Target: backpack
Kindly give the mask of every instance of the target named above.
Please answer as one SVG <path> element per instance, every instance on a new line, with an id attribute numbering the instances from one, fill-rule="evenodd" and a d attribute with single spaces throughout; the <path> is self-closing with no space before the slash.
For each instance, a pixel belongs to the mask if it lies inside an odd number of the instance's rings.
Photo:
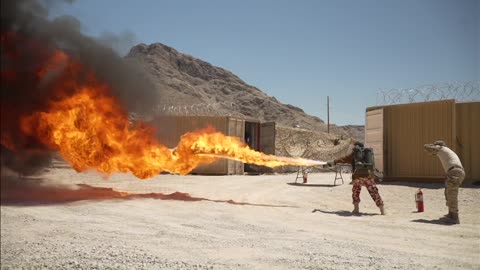
<path id="1" fill-rule="evenodd" d="M 362 168 L 366 169 L 373 170 L 375 166 L 373 149 L 371 148 L 366 148 L 359 146 L 355 146 L 353 150 L 353 156 L 352 165 L 353 169 L 358 169 Z"/>

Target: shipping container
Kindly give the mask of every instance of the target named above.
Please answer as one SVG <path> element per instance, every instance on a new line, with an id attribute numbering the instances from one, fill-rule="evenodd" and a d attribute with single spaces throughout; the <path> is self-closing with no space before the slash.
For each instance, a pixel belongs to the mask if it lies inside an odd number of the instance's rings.
<path id="1" fill-rule="evenodd" d="M 436 101 L 375 107 L 367 108 L 366 113 L 365 144 L 374 149 L 377 168 L 382 171 L 386 180 L 401 180 L 421 182 L 441 181 L 445 175 L 438 158 L 427 154 L 423 149 L 423 144 L 432 143 L 437 140 L 442 140 L 446 142 L 447 146 L 458 154 L 466 171 L 466 183 L 479 180 L 480 176 L 479 171 L 480 145 L 478 141 L 480 137 L 479 130 L 480 114 L 479 110 L 480 102 L 460 103 L 455 103 L 455 100 Z"/>
<path id="2" fill-rule="evenodd" d="M 238 137 L 252 149 L 269 154 L 275 154 L 275 122 L 260 123 L 260 121 L 248 120 L 227 116 L 157 116 L 152 120 L 151 124 L 155 127 L 158 140 L 163 144 L 170 148 L 176 147 L 182 135 L 189 132 L 209 127 L 212 127 L 226 135 Z M 191 173 L 194 174 L 217 175 L 240 175 L 251 172 L 257 173 L 262 172 L 269 172 L 268 168 L 245 164 L 239 161 L 230 160 L 222 158 L 213 163 L 201 165 L 194 169 Z"/>
<path id="3" fill-rule="evenodd" d="M 456 122 L 457 126 L 456 130 L 457 138 L 457 149 L 458 153 L 466 172 L 466 178 L 468 182 L 476 181 L 480 180 L 480 106 L 480 102 L 465 102 L 465 103 L 456 103 Z"/>

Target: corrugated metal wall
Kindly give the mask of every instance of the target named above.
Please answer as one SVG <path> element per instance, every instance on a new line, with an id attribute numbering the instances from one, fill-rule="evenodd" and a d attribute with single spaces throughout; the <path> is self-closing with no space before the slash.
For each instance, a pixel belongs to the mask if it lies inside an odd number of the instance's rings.
<path id="1" fill-rule="evenodd" d="M 238 136 L 243 142 L 244 138 L 244 120 L 223 116 L 157 116 L 151 124 L 156 128 L 158 138 L 161 143 L 171 148 L 175 147 L 178 143 L 182 134 L 193 131 L 211 126 L 225 134 L 231 136 Z M 224 159 L 220 159 L 213 163 L 199 166 L 192 171 L 192 173 L 205 174 L 243 174 L 243 163 L 238 161 L 231 161 Z"/>
<path id="2" fill-rule="evenodd" d="M 367 112 L 366 116 L 365 137 L 365 146 L 373 149 L 375 158 L 375 167 L 381 172 L 385 172 L 384 161 L 384 119 L 383 108 L 372 110 Z"/>
<path id="3" fill-rule="evenodd" d="M 266 122 L 260 124 L 260 151 L 261 151 L 266 154 L 275 155 L 275 122 Z"/>
<path id="4" fill-rule="evenodd" d="M 231 136 L 235 136 L 240 138 L 244 141 L 245 131 L 245 121 L 241 119 L 229 117 L 227 118 L 228 126 L 228 130 L 227 135 Z M 243 175 L 244 173 L 244 163 L 242 162 L 231 160 L 227 160 L 227 162 L 228 174 L 235 175 Z"/>
<path id="5" fill-rule="evenodd" d="M 444 173 L 437 157 L 428 155 L 423 149 L 423 145 L 427 143 L 431 143 L 437 140 L 444 140 L 456 152 L 454 141 L 456 135 L 455 128 L 456 117 L 455 116 L 455 104 L 454 100 L 439 101 L 388 106 L 384 107 L 386 148 L 385 151 L 387 167 L 386 176 L 390 178 L 418 178 L 418 182 L 426 178 L 435 178 L 442 177 Z"/>
<path id="6" fill-rule="evenodd" d="M 466 172 L 466 183 L 480 180 L 480 106 L 480 102 L 470 102 L 468 103 L 456 103 L 456 110 L 457 152 L 459 155 Z"/>

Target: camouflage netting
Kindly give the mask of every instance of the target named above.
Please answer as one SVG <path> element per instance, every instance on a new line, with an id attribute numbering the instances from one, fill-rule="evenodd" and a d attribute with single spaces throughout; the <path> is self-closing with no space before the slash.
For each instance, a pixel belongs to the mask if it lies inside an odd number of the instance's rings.
<path id="1" fill-rule="evenodd" d="M 351 139 L 340 136 L 342 135 L 316 132 L 302 129 L 277 126 L 276 128 L 275 145 L 275 155 L 279 156 L 294 157 L 298 157 L 328 162 L 347 154 L 351 143 Z M 281 173 L 298 171 L 296 166 L 283 166 L 274 169 L 274 172 Z"/>

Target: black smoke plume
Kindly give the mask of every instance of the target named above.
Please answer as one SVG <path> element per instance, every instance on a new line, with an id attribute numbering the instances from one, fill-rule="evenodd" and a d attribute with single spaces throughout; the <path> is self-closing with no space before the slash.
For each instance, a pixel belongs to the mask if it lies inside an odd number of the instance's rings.
<path id="1" fill-rule="evenodd" d="M 2 73 L 1 88 L 1 105 L 2 169 L 5 165 L 16 171 L 32 174 L 49 163 L 52 153 L 34 139 L 21 135 L 19 121 L 20 117 L 44 110 L 48 101 L 55 97 L 48 86 L 49 82 L 40 81 L 34 76 L 38 64 L 44 61 L 50 50 L 59 49 L 95 73 L 97 78 L 111 87 L 113 96 L 119 101 L 127 112 L 146 113 L 158 102 L 158 94 L 141 69 L 121 57 L 110 47 L 105 46 L 97 39 L 82 35 L 80 22 L 76 18 L 69 16 L 64 16 L 53 19 L 48 19 L 48 6 L 56 3 L 52 0 L 1 0 L 1 69 Z M 55 74 L 49 74 L 50 79 L 55 80 Z"/>

